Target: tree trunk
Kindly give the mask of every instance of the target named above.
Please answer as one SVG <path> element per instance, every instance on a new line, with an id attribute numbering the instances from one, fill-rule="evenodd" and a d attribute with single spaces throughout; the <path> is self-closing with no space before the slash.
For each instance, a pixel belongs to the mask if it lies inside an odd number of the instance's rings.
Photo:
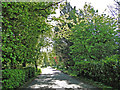
<path id="1" fill-rule="evenodd" d="M 35 60 L 35 65 L 36 71 L 37 73 L 37 62 Z"/>

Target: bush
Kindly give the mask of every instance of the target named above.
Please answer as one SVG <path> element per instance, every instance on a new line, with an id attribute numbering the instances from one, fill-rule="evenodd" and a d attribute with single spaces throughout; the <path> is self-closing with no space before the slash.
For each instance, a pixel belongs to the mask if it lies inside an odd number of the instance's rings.
<path id="1" fill-rule="evenodd" d="M 32 67 L 26 67 L 28 68 L 20 69 L 8 69 L 2 70 L 2 84 L 3 88 L 17 88 L 22 85 L 28 80 L 30 79 L 28 78 L 31 78 L 35 76 L 35 69 Z"/>
<path id="2" fill-rule="evenodd" d="M 102 82 L 113 87 L 118 88 L 120 85 L 120 62 L 119 64 L 120 60 L 120 58 L 118 61 L 118 57 L 120 56 L 117 55 L 113 55 L 115 56 L 107 57 L 106 56 L 105 60 L 97 61 L 83 61 L 79 62 L 79 65 L 78 66 L 74 66 L 78 68 L 79 66 L 80 70 L 79 69 L 76 73 L 78 76 L 81 75 L 85 76 L 89 78 L 92 78 L 93 80 Z"/>

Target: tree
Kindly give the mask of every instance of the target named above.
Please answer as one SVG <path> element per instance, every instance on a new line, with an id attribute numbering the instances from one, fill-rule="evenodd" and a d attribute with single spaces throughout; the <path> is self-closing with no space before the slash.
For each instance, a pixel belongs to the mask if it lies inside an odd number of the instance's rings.
<path id="1" fill-rule="evenodd" d="M 78 16 L 78 20 L 80 20 L 72 29 L 73 32 L 70 38 L 70 39 L 73 43 L 72 47 L 71 45 L 70 47 L 71 51 L 70 54 L 75 62 L 79 65 L 78 61 L 79 63 L 82 60 L 100 60 L 106 57 L 114 54 L 114 50 L 118 49 L 118 44 L 114 43 L 117 42 L 118 42 L 118 36 L 116 36 L 117 32 L 114 31 L 116 27 L 116 23 L 114 19 L 108 16 L 103 15 L 99 15 L 98 16 L 97 11 L 93 10 L 95 9 L 89 5 L 85 4 L 84 9 L 84 16 L 83 20 L 82 18 Z"/>
<path id="2" fill-rule="evenodd" d="M 69 4 L 71 3 L 64 2 L 66 3 L 65 5 L 60 12 L 61 14 L 59 20 L 58 18 L 54 20 L 57 20 L 58 22 L 57 26 L 55 28 L 55 36 L 53 40 L 54 40 L 54 48 L 57 56 L 58 55 L 60 57 L 60 61 L 61 59 L 64 63 L 67 69 L 70 65 L 70 63 L 68 63 L 69 60 L 70 62 L 70 56 L 68 54 L 70 50 L 69 51 L 69 46 L 73 44 L 68 40 L 70 39 L 68 39 L 71 33 L 71 32 L 70 28 L 72 27 L 75 22 L 76 24 L 76 18 L 75 14 L 77 14 L 77 12 L 76 8 L 71 8 L 73 7 Z M 72 21 L 73 23 L 73 24 L 71 23 Z M 71 63 L 71 65 L 72 64 L 74 63 Z"/>
<path id="3" fill-rule="evenodd" d="M 2 48 L 3 53 L 2 54 L 2 68 L 6 69 L 7 68 L 17 68 L 17 66 L 23 64 L 23 66 L 26 66 L 26 64 L 33 63 L 37 66 L 36 61 L 38 58 L 41 44 L 41 42 L 38 42 L 38 39 L 41 34 L 45 32 L 50 30 L 52 28 L 46 23 L 46 19 L 52 12 L 53 14 L 56 6 L 59 3 L 53 2 L 31 2 L 23 2 L 25 3 L 19 2 L 2 2 L 3 21 L 2 26 L 3 27 L 2 34 L 3 45 Z M 55 7 L 52 7 L 52 5 L 55 6 Z M 38 54 L 36 54 L 37 52 Z"/>
<path id="4" fill-rule="evenodd" d="M 89 4 L 85 4 L 83 10 L 80 10 L 76 12 L 76 10 L 74 9 L 70 12 L 67 14 L 61 16 L 60 19 L 57 19 L 59 22 L 56 29 L 56 35 L 57 37 L 55 45 L 58 48 L 55 48 L 56 52 L 58 51 L 60 53 L 57 55 L 62 56 L 62 59 L 64 59 L 64 56 L 67 57 L 64 61 L 65 66 L 70 69 L 70 68 L 72 69 L 74 65 L 77 68 L 79 68 L 79 62 L 82 60 L 100 60 L 106 57 L 107 56 L 112 55 L 117 52 L 113 52 L 118 48 L 118 45 L 114 43 L 117 42 L 118 42 L 118 37 L 116 36 L 117 32 L 114 31 L 116 27 L 116 21 L 115 19 L 108 16 L 103 15 L 105 14 L 100 15 L 98 14 L 98 10 L 94 10 L 94 8 Z M 77 64 L 78 66 L 78 67 L 76 66 Z"/>

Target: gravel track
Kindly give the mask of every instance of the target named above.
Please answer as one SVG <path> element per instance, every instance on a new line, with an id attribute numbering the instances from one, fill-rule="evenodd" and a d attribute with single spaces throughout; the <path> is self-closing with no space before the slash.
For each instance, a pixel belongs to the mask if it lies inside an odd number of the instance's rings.
<path id="1" fill-rule="evenodd" d="M 82 88 L 87 88 L 87 90 L 93 90 L 91 89 L 98 90 L 97 88 L 95 89 L 96 88 L 92 86 L 84 83 L 76 79 L 75 78 L 61 72 L 61 71 L 54 69 L 50 67 L 46 67 L 48 68 L 42 68 L 42 74 L 37 76 L 37 78 L 36 78 L 30 83 L 28 84 L 30 85 L 27 85 L 28 90 L 31 89 L 45 88 L 49 88 L 61 90 L 66 90 L 63 88 L 71 88 L 76 90 L 80 90 Z"/>

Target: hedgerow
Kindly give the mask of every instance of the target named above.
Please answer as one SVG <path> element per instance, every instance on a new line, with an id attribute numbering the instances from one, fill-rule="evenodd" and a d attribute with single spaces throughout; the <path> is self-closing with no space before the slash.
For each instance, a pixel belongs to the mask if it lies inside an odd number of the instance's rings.
<path id="1" fill-rule="evenodd" d="M 84 76 L 88 78 L 91 78 L 96 81 L 103 82 L 103 83 L 111 86 L 115 88 L 118 88 L 120 85 L 120 78 L 119 80 L 120 76 L 120 60 L 118 55 L 114 55 L 110 57 L 107 57 L 104 59 L 100 61 L 93 61 L 95 60 L 91 61 L 84 61 L 78 62 L 80 63 L 75 66 L 74 65 L 74 69 L 75 69 L 77 70 L 73 70 L 73 73 L 79 76 L 82 75 L 80 76 Z M 77 68 L 80 67 L 79 69 Z"/>
<path id="2" fill-rule="evenodd" d="M 19 69 L 8 69 L 2 70 L 2 88 L 4 89 L 13 88 L 17 88 L 21 86 L 31 78 L 35 76 L 35 68 L 31 67 L 27 67 L 29 68 Z"/>

